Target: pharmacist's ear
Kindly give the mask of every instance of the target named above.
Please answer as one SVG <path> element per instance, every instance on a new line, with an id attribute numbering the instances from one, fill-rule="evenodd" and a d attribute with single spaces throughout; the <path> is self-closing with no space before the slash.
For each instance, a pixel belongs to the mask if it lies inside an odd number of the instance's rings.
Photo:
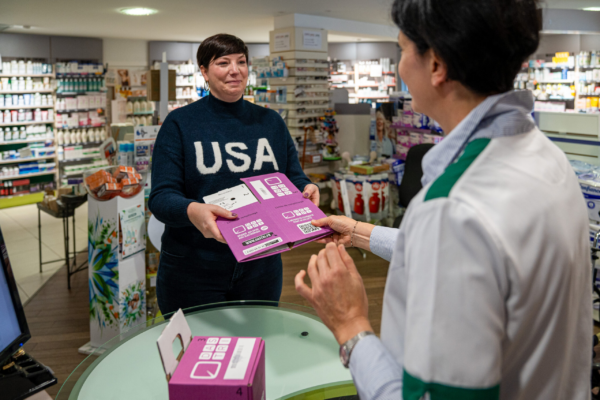
<path id="1" fill-rule="evenodd" d="M 431 76 L 431 83 L 433 87 L 439 87 L 448 80 L 447 68 L 447 64 L 438 56 L 434 50 L 430 48 L 428 51 L 429 61 L 429 65 Z"/>

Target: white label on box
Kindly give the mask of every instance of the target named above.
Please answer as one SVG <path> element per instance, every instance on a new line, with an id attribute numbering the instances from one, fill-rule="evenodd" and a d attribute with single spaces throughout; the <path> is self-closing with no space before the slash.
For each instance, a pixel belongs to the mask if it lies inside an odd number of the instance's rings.
<path id="1" fill-rule="evenodd" d="M 203 197 L 204 202 L 207 204 L 217 205 L 229 211 L 232 211 L 241 207 L 258 202 L 253 194 L 245 184 L 242 184 L 231 188 L 226 189 L 214 194 Z"/>
<path id="2" fill-rule="evenodd" d="M 344 212 L 345 214 L 348 218 L 352 218 L 352 214 L 349 201 L 347 188 L 345 179 L 340 180 L 340 187 L 342 194 L 342 199 L 344 208 Z"/>
<path id="3" fill-rule="evenodd" d="M 239 338 L 236 344 L 233 354 L 226 371 L 223 379 L 228 380 L 239 380 L 244 379 L 246 372 L 248 368 L 252 353 L 256 342 L 256 338 Z"/>
<path id="4" fill-rule="evenodd" d="M 320 50 L 322 46 L 322 35 L 321 31 L 303 30 L 303 47 L 307 49 L 313 49 Z"/>
<path id="5" fill-rule="evenodd" d="M 274 198 L 274 197 L 262 182 L 262 181 L 258 180 L 256 181 L 251 181 L 250 183 L 258 192 L 264 200 Z"/>
<path id="6" fill-rule="evenodd" d="M 276 33 L 274 36 L 274 52 L 290 50 L 291 49 L 290 44 L 290 35 L 289 31 L 284 33 Z"/>

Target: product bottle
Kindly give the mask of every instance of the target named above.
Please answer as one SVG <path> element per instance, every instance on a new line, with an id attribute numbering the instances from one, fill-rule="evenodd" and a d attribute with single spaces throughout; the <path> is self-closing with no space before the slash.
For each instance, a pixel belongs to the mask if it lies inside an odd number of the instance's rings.
<path id="1" fill-rule="evenodd" d="M 379 194 L 380 193 L 374 192 L 369 201 L 369 209 L 370 213 L 375 214 L 379 212 L 380 201 Z"/>
<path id="2" fill-rule="evenodd" d="M 364 201 L 361 193 L 358 193 L 356 196 L 354 207 L 354 211 L 356 214 L 363 215 L 364 213 Z"/>
<path id="3" fill-rule="evenodd" d="M 140 102 L 136 101 L 133 105 L 133 113 L 135 114 L 139 114 L 141 112 L 140 107 Z"/>
<path id="4" fill-rule="evenodd" d="M 63 135 L 62 130 L 59 130 L 56 135 L 57 142 L 59 146 L 63 144 Z"/>
<path id="5" fill-rule="evenodd" d="M 343 200 L 341 192 L 341 190 L 338 194 L 338 209 L 343 213 L 344 213 L 344 209 Z"/>
<path id="6" fill-rule="evenodd" d="M 133 103 L 129 101 L 128 101 L 126 106 L 126 110 L 127 114 L 133 114 Z"/>

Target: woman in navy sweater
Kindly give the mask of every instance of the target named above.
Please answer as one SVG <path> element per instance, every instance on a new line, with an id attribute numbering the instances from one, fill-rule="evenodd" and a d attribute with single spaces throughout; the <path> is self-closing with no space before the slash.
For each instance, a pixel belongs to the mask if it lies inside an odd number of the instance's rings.
<path id="1" fill-rule="evenodd" d="M 157 137 L 153 157 L 152 186 L 148 206 L 157 219 L 166 225 L 163 236 L 157 283 L 158 304 L 163 314 L 198 305 L 235 300 L 279 300 L 282 287 L 282 264 L 280 254 L 253 261 L 238 263 L 223 238 L 215 222 L 217 216 L 234 219 L 238 216 L 220 207 L 203 203 L 203 197 L 240 184 L 242 178 L 277 172 L 284 173 L 304 195 L 318 205 L 319 192 L 302 171 L 293 141 L 282 118 L 276 112 L 245 101 L 243 95 L 248 76 L 248 50 L 243 41 L 233 35 L 219 34 L 204 40 L 198 49 L 197 60 L 203 75 L 210 88 L 210 95 L 198 101 L 169 113 Z"/>

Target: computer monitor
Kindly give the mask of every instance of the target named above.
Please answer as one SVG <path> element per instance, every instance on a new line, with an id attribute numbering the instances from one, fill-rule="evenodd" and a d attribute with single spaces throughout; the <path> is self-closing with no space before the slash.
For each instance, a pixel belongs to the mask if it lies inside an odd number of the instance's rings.
<path id="1" fill-rule="evenodd" d="M 25 342 L 31 338 L 30 332 L 27 324 L 23 307 L 21 303 L 16 283 L 9 259 L 4 239 L 0 229 L 0 326 L 0 365 L 3 365 L 5 361 L 21 347 Z"/>

